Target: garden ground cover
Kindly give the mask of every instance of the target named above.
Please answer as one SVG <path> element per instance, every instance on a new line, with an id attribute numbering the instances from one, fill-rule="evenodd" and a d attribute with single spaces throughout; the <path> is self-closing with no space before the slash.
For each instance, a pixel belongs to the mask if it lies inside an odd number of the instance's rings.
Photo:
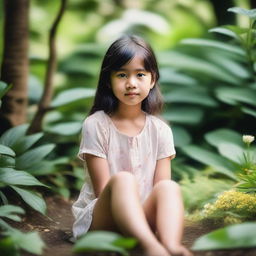
<path id="1" fill-rule="evenodd" d="M 71 228 L 73 220 L 71 210 L 72 200 L 67 201 L 57 196 L 46 197 L 47 208 L 48 206 L 47 216 L 44 216 L 33 210 L 26 209 L 28 213 L 21 223 L 13 223 L 14 226 L 25 232 L 30 231 L 38 231 L 40 234 L 46 245 L 43 256 L 47 256 L 51 255 L 58 256 L 82 256 L 80 255 L 89 256 L 117 256 L 120 254 L 114 253 L 96 252 L 90 253 L 76 254 L 72 253 L 72 248 L 73 244 L 69 241 L 71 234 Z M 189 247 L 192 245 L 196 238 L 217 228 L 207 223 L 194 223 L 186 221 L 185 226 L 183 241 L 184 244 Z M 256 256 L 256 247 L 255 249 L 241 250 L 228 250 L 216 251 L 194 252 L 194 256 Z M 138 250 L 131 252 L 131 256 L 140 256 L 143 254 Z M 23 253 L 22 256 L 32 256 L 32 254 L 27 253 Z"/>

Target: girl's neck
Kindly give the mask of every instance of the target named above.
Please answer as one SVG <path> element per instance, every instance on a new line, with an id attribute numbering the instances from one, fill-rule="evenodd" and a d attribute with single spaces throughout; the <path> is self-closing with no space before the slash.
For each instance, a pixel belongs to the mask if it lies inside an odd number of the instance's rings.
<path id="1" fill-rule="evenodd" d="M 143 115 L 145 115 L 141 108 L 142 107 L 127 106 L 127 105 L 123 107 L 121 106 L 119 106 L 116 112 L 113 114 L 114 118 L 123 119 L 128 119 L 133 120 L 139 118 Z"/>

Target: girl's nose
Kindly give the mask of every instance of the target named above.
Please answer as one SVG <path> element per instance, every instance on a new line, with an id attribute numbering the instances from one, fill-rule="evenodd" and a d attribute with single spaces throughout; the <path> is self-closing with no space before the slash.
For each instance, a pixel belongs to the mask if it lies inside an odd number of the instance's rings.
<path id="1" fill-rule="evenodd" d="M 137 87 L 136 83 L 136 79 L 132 77 L 130 77 L 127 81 L 127 89 L 132 89 Z"/>

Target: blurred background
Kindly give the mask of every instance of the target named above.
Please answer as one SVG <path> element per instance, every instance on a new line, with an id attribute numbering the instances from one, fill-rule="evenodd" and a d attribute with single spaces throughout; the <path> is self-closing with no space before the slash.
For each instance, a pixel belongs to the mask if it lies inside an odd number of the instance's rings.
<path id="1" fill-rule="evenodd" d="M 0 60 L 2 64 L 2 87 L 13 83 L 13 87 L 2 99 L 1 119 L 2 133 L 9 128 L 23 123 L 27 125 L 12 131 L 25 141 L 31 141 L 25 131 L 30 127 L 30 134 L 40 134 L 29 147 L 18 150 L 21 146 L 7 140 L 8 136 L 3 134 L 0 142 L 4 145 L 16 150 L 16 162 L 13 168 L 24 170 L 50 186 L 53 191 L 67 198 L 80 189 L 84 179 L 84 171 L 82 165 L 76 159 L 79 143 L 81 125 L 91 105 L 96 86 L 102 58 L 110 43 L 124 33 L 141 35 L 151 44 L 157 55 L 161 77 L 160 82 L 165 102 L 163 116 L 173 128 L 177 157 L 173 162 L 173 178 L 182 183 L 188 212 L 202 206 L 219 191 L 229 188 L 237 182 L 237 172 L 243 168 L 241 161 L 244 147 L 242 140 L 242 134 L 255 135 L 256 125 L 255 37 L 255 14 L 240 9 L 228 10 L 233 7 L 239 7 L 247 10 L 255 8 L 255 0 L 227 0 L 223 1 L 207 0 L 103 0 L 84 0 L 52 1 L 27 0 L 20 2 L 20 10 L 26 9 L 28 20 L 28 68 L 21 74 L 27 74 L 27 80 L 24 84 L 25 96 L 29 101 L 25 107 L 25 118 L 19 123 L 7 122 L 8 114 L 5 106 L 10 102 L 11 92 L 16 87 L 10 78 L 6 78 L 10 71 L 4 68 L 7 62 L 8 39 L 14 28 L 10 26 L 4 33 L 5 14 L 3 0 L 0 4 L 0 28 L 2 36 L 0 40 Z M 53 74 L 51 81 L 52 94 L 48 103 L 42 110 L 42 125 L 33 130 L 31 126 L 46 84 L 47 70 L 49 66 L 49 32 L 62 4 L 64 12 L 59 23 L 55 39 L 56 66 L 52 68 Z M 37 159 L 31 163 L 23 165 L 27 161 L 25 153 L 29 149 Z M 45 145 L 43 155 L 34 150 Z M 27 64 L 20 64 L 16 59 L 15 63 L 17 70 Z M 193 190 L 195 194 L 194 199 L 186 199 Z M 13 43 L 15 48 L 21 45 L 21 41 Z"/>

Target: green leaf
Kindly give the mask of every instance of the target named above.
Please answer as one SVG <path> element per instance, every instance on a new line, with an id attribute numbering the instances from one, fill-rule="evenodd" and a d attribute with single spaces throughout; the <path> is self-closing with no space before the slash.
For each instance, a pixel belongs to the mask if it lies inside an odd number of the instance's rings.
<path id="1" fill-rule="evenodd" d="M 187 146 L 182 147 L 182 151 L 193 159 L 198 161 L 208 166 L 210 166 L 214 167 L 215 171 L 219 173 L 221 173 L 230 178 L 234 180 L 238 180 L 234 172 L 236 170 L 235 166 L 224 158 L 214 153 L 207 150 L 194 145 L 189 145 Z"/>
<path id="2" fill-rule="evenodd" d="M 168 110 L 163 113 L 163 118 L 166 120 L 172 122 L 170 123 L 188 124 L 192 125 L 197 124 L 202 120 L 203 116 L 203 112 L 201 109 L 194 107 L 172 107 L 170 112 Z"/>
<path id="3" fill-rule="evenodd" d="M 188 131 L 181 126 L 173 125 L 172 124 L 172 128 L 173 134 L 175 147 L 181 147 L 190 144 L 192 140 L 191 135 L 187 132 Z"/>
<path id="4" fill-rule="evenodd" d="M 215 91 L 217 98 L 226 103 L 233 105 L 237 105 L 239 102 L 249 104 L 255 106 L 256 106 L 256 93 L 254 90 L 247 88 L 236 88 L 224 87 L 220 87 L 215 90 Z"/>
<path id="5" fill-rule="evenodd" d="M 44 215 L 46 214 L 46 204 L 43 198 L 36 194 L 28 190 L 22 189 L 16 186 L 11 186 L 22 198 L 27 204 L 37 211 Z"/>
<path id="6" fill-rule="evenodd" d="M 114 245 L 127 249 L 132 249 L 136 246 L 138 242 L 135 238 L 129 237 L 127 238 L 120 238 L 113 242 Z"/>
<path id="7" fill-rule="evenodd" d="M 0 143 L 0 154 L 2 154 L 10 156 L 15 157 L 16 154 L 15 153 L 12 149 L 4 145 L 1 145 Z"/>
<path id="8" fill-rule="evenodd" d="M 44 133 L 37 133 L 35 134 L 34 134 L 23 137 L 15 143 L 12 147 L 14 151 L 15 151 L 17 155 L 19 155 L 23 153 L 31 147 L 41 138 L 42 138 L 43 134 Z"/>
<path id="9" fill-rule="evenodd" d="M 242 136 L 238 133 L 232 130 L 228 129 L 216 129 L 218 130 L 214 130 L 205 134 L 205 138 L 208 143 L 216 147 L 217 147 L 222 143 L 224 142 L 227 143 L 229 142 L 235 144 L 239 146 L 243 146 Z"/>
<path id="10" fill-rule="evenodd" d="M 5 231 L 5 235 L 10 236 L 12 240 L 16 247 L 17 247 L 33 254 L 40 255 L 42 254 L 44 246 L 45 246 L 43 241 L 40 237 L 38 233 L 39 232 L 34 232 L 24 233 L 16 229 L 13 229 L 6 232 Z"/>
<path id="11" fill-rule="evenodd" d="M 160 84 L 167 83 L 173 85 L 175 84 L 188 86 L 192 87 L 197 85 L 197 81 L 193 78 L 189 76 L 184 74 L 178 73 L 174 71 L 168 67 L 169 68 L 161 68 L 160 71 Z"/>
<path id="12" fill-rule="evenodd" d="M 16 168 L 19 169 L 27 169 L 35 164 L 39 162 L 52 151 L 55 146 L 54 144 L 45 144 L 47 145 L 43 145 L 36 148 L 34 148 L 28 151 L 16 158 Z"/>
<path id="13" fill-rule="evenodd" d="M 68 136 L 78 134 L 80 131 L 82 126 L 81 122 L 69 122 L 65 123 L 61 123 L 54 125 L 49 126 L 51 127 L 45 128 L 45 132 L 46 131 L 50 133 L 54 133 L 60 135 Z"/>
<path id="14" fill-rule="evenodd" d="M 251 19 L 256 19 L 256 9 L 253 9 L 249 10 L 239 7 L 231 7 L 233 8 L 229 8 L 228 11 L 231 12 L 238 14 L 244 15 L 250 18 Z"/>
<path id="15" fill-rule="evenodd" d="M 4 206 L 0 206 L 0 217 L 3 217 L 8 218 L 14 221 L 21 221 L 20 215 L 19 217 L 17 214 L 24 214 L 25 212 L 21 207 L 12 205 L 2 205 Z"/>
<path id="16" fill-rule="evenodd" d="M 193 250 L 217 250 L 228 249 L 245 248 L 249 248 L 256 247 L 256 222 L 248 222 L 246 223 L 238 224 L 229 226 L 224 228 L 218 229 L 214 231 L 200 237 L 195 241 L 192 247 Z"/>
<path id="17" fill-rule="evenodd" d="M 225 35 L 230 36 L 239 40 L 240 40 L 240 35 L 248 32 L 249 29 L 245 28 L 241 28 L 237 26 L 229 25 L 225 25 L 220 27 L 214 28 L 209 30 L 209 32 L 215 32 L 220 33 Z"/>
<path id="18" fill-rule="evenodd" d="M 33 186 L 47 186 L 45 185 L 39 181 L 34 177 L 28 173 L 24 171 L 17 171 L 10 168 L 0 168 L 0 182 L 9 185 L 14 185 Z"/>
<path id="19" fill-rule="evenodd" d="M 0 99 L 5 95 L 12 86 L 13 85 L 7 85 L 5 82 L 1 81 L 0 82 Z"/>
<path id="20" fill-rule="evenodd" d="M 256 111 L 250 108 L 246 107 L 242 107 L 241 109 L 243 112 L 256 118 Z"/>
<path id="21" fill-rule="evenodd" d="M 240 47 L 235 46 L 225 43 L 219 42 L 214 40 L 204 39 L 196 39 L 190 38 L 192 39 L 185 39 L 181 41 L 181 43 L 187 45 L 191 45 L 203 47 L 204 46 L 208 47 L 212 47 L 224 50 L 232 53 L 235 54 L 245 57 L 246 55 L 245 51 Z"/>
<path id="22" fill-rule="evenodd" d="M 164 101 L 168 103 L 183 103 L 201 105 L 209 107 L 214 107 L 218 106 L 218 103 L 204 91 L 201 89 L 179 88 L 181 89 L 175 89 L 168 93 L 164 93 Z"/>
<path id="23" fill-rule="evenodd" d="M 51 107 L 58 107 L 66 105 L 76 101 L 79 100 L 93 97 L 95 94 L 95 89 L 89 88 L 76 88 L 74 89 L 66 90 L 62 92 L 59 93 L 53 100 L 51 104 Z"/>
<path id="24" fill-rule="evenodd" d="M 118 234 L 113 232 L 103 231 L 90 231 L 85 235 L 78 239 L 74 247 L 73 246 L 73 251 L 79 253 L 79 252 L 94 251 L 112 251 L 121 253 L 121 255 L 124 255 L 129 256 L 128 252 L 124 249 L 114 244 L 117 240 L 122 238 L 122 236 Z"/>
<path id="25" fill-rule="evenodd" d="M 0 153 L 0 168 L 14 168 L 15 166 L 15 158 L 12 157 L 7 155 L 1 155 Z"/>
<path id="26" fill-rule="evenodd" d="M 25 136 L 26 130 L 27 132 L 28 124 L 22 124 L 24 125 L 20 125 L 7 130 L 0 138 L 0 144 L 4 144 L 3 145 L 13 148 L 12 147 L 21 137 Z"/>
<path id="27" fill-rule="evenodd" d="M 218 145 L 218 150 L 222 156 L 223 156 L 238 164 L 242 164 L 241 163 L 243 159 L 243 157 L 244 149 L 239 146 L 232 143 L 222 143 Z"/>
<path id="28" fill-rule="evenodd" d="M 199 75 L 203 75 L 204 77 L 208 77 L 213 78 L 217 80 L 224 81 L 232 84 L 239 85 L 240 85 L 240 81 L 224 70 L 206 60 L 198 59 L 200 58 L 191 57 L 187 55 L 175 52 L 164 52 L 159 55 L 160 59 L 159 61 L 163 64 L 161 65 L 171 66 L 172 68 L 176 68 L 187 71 L 195 73 Z"/>

